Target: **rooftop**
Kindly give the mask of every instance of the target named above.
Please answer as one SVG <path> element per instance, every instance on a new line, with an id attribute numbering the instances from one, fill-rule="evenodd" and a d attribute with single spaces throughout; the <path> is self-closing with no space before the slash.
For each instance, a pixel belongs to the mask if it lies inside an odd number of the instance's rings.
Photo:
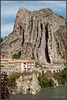
<path id="1" fill-rule="evenodd" d="M 10 58 L 1 58 L 1 60 L 10 60 Z"/>
<path id="2" fill-rule="evenodd" d="M 28 60 L 17 59 L 16 61 L 16 59 L 4 58 L 2 59 L 1 60 L 1 61 L 4 60 L 4 61 L 7 60 L 9 64 L 10 63 L 22 62 L 26 63 L 31 62 L 36 62 L 32 59 Z"/>

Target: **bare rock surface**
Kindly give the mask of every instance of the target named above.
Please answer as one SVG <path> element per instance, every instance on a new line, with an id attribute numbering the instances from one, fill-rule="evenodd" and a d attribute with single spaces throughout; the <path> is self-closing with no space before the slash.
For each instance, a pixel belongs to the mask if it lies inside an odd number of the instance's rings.
<path id="1" fill-rule="evenodd" d="M 20 50 L 21 52 L 20 60 L 21 59 L 34 59 L 35 61 L 40 63 L 41 64 L 49 64 L 55 62 L 59 62 L 64 60 L 66 55 L 66 23 L 65 25 L 66 20 L 58 15 L 55 14 L 50 8 L 42 9 L 38 11 L 34 11 L 32 12 L 26 9 L 22 8 L 21 7 L 17 13 L 16 18 L 16 19 L 14 27 L 13 33 L 12 33 L 6 38 L 5 38 L 1 44 L 1 56 L 5 58 L 10 58 L 16 53 L 17 55 Z"/>
<path id="2" fill-rule="evenodd" d="M 40 88 L 39 84 L 36 74 L 32 73 L 34 74 L 26 75 L 19 76 L 21 77 L 17 79 L 16 82 L 16 87 L 18 88 L 14 89 L 13 90 L 10 94 L 15 94 L 19 93 L 26 94 L 33 94 L 34 95 L 38 93 L 41 89 L 41 86 Z"/>

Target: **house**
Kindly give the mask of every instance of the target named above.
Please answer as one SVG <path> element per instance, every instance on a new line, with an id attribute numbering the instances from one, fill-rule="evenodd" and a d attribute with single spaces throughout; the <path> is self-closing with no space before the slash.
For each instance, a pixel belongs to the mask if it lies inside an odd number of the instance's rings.
<path id="1" fill-rule="evenodd" d="M 21 60 L 17 59 L 19 60 L 13 59 L 1 59 L 1 70 L 4 71 L 18 71 L 25 72 L 30 71 L 30 72 L 34 70 L 35 62 L 35 61 L 31 59 L 32 60 L 23 60 L 19 59 Z"/>
<path id="2" fill-rule="evenodd" d="M 15 67 L 18 69 L 16 70 L 26 71 L 24 72 L 29 71 L 30 71 L 34 69 L 35 63 L 35 61 L 33 60 L 16 60 L 15 65 Z"/>

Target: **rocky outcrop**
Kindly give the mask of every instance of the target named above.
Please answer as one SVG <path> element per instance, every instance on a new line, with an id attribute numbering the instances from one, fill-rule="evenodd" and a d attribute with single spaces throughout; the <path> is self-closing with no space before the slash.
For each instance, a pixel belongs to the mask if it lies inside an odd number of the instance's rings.
<path id="1" fill-rule="evenodd" d="M 38 11 L 34 11 L 32 12 L 26 9 L 22 8 L 20 8 L 16 16 L 16 19 L 14 27 L 13 33 L 9 35 L 6 39 L 4 39 L 1 45 L 1 56 L 4 57 L 10 58 L 16 53 L 17 55 L 20 49 L 21 53 L 20 59 L 35 59 L 35 61 L 40 63 L 41 64 L 49 64 L 55 62 L 59 62 L 63 60 L 65 58 L 66 54 L 66 32 L 65 19 L 55 14 L 50 8 L 42 9 Z"/>
<path id="2" fill-rule="evenodd" d="M 17 79 L 16 82 L 16 88 L 15 88 L 10 91 L 13 91 L 9 93 L 11 94 L 15 94 L 19 93 L 26 94 L 36 94 L 41 90 L 41 86 L 40 88 L 39 84 L 36 74 L 33 73 L 33 74 L 28 75 L 30 74 L 26 75 L 28 74 L 20 76 L 21 77 Z"/>

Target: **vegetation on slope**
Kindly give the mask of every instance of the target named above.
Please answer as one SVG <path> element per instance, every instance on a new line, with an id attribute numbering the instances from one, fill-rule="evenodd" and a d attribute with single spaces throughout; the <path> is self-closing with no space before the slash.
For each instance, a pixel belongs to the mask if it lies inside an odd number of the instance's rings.
<path id="1" fill-rule="evenodd" d="M 40 66 L 42 69 L 42 65 L 40 65 L 37 61 L 35 64 L 35 67 L 39 68 Z"/>
<path id="2" fill-rule="evenodd" d="M 48 87 L 46 88 L 50 87 L 54 87 L 55 85 L 54 81 L 50 78 L 49 80 L 45 75 L 43 69 L 42 71 L 42 75 L 39 71 L 39 78 L 38 76 L 39 84 L 42 88 Z"/>
<path id="3" fill-rule="evenodd" d="M 60 86 L 62 83 L 64 85 L 66 82 L 66 68 L 61 72 L 54 73 L 54 78 L 57 79 L 57 80 Z"/>
<path id="4" fill-rule="evenodd" d="M 19 59 L 21 55 L 21 51 L 20 50 L 18 54 L 14 54 L 12 58 L 18 59 L 18 57 Z"/>
<path id="5" fill-rule="evenodd" d="M 17 73 L 15 73 L 11 75 L 8 79 L 8 86 L 11 87 L 16 86 L 16 79 L 17 79 L 21 76 Z"/>
<path id="6" fill-rule="evenodd" d="M 59 85 L 63 85 L 61 84 L 65 85 L 66 83 L 66 68 L 60 72 L 57 72 L 53 74 L 50 73 L 50 71 L 47 71 L 45 74 L 43 70 L 42 71 L 42 75 L 39 71 L 39 78 L 38 76 L 39 84 L 42 88 L 46 88 L 45 87 L 47 88 L 50 87 L 54 87 L 55 85 L 54 81 L 53 81 L 52 77 L 55 77 L 53 78 L 57 80 Z"/>

